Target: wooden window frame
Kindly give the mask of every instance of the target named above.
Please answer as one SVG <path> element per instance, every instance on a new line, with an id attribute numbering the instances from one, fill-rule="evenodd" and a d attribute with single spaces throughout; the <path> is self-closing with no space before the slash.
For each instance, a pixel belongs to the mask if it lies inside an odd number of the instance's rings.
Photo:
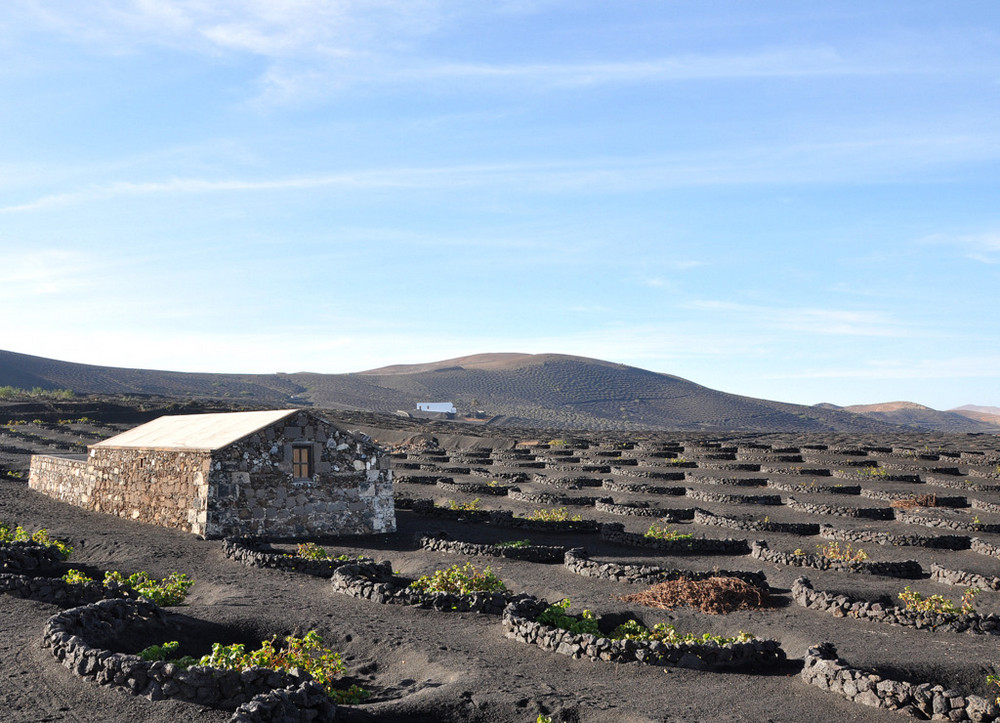
<path id="1" fill-rule="evenodd" d="M 292 450 L 292 474 L 294 479 L 312 479 L 314 475 L 313 450 L 313 445 L 293 445 Z"/>

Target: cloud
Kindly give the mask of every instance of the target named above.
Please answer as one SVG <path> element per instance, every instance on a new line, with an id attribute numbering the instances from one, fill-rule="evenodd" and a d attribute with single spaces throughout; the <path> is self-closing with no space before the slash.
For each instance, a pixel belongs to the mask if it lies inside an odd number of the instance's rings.
<path id="1" fill-rule="evenodd" d="M 85 254 L 73 251 L 54 249 L 44 249 L 35 251 L 4 254 L 3 275 L 4 293 L 20 299 L 70 293 L 87 285 L 93 271 L 93 261 Z"/>
<path id="2" fill-rule="evenodd" d="M 989 264 L 1000 264 L 1000 232 L 994 231 L 989 231 L 981 233 L 960 235 L 936 234 L 922 238 L 917 242 L 926 245 L 947 245 L 956 247 L 964 251 L 966 257 L 979 262 Z"/>
<path id="3" fill-rule="evenodd" d="M 782 307 L 743 304 L 720 301 L 702 300 L 688 303 L 686 308 L 738 317 L 741 324 L 748 324 L 768 328 L 827 336 L 904 337 L 926 335 L 926 330 L 918 330 L 880 311 Z"/>
<path id="4" fill-rule="evenodd" d="M 911 359 L 904 361 L 897 359 L 888 359 L 861 361 L 856 365 L 845 368 L 832 368 L 785 372 L 770 378 L 823 379 L 935 379 L 946 380 L 962 378 L 982 378 L 997 379 L 1000 375 L 1000 355 L 980 355 L 955 357 L 939 359 Z"/>
<path id="5" fill-rule="evenodd" d="M 200 194 L 224 192 L 296 191 L 328 187 L 362 190 L 380 189 L 475 188 L 489 187 L 541 193 L 627 193 L 643 190 L 734 185 L 840 183 L 880 182 L 888 178 L 906 178 L 909 172 L 926 172 L 929 166 L 987 162 L 1000 157 L 1000 136 L 991 134 L 957 143 L 951 137 L 882 137 L 863 142 L 833 142 L 735 148 L 649 157 L 623 157 L 369 169 L 261 179 L 232 178 L 228 179 L 177 178 L 155 181 L 117 181 L 45 196 L 1 207 L 0 213 L 28 212 L 51 207 L 122 197 L 162 194 Z M 996 236 L 952 238 L 953 243 L 963 242 L 977 249 L 981 260 L 991 259 L 996 250 Z"/>

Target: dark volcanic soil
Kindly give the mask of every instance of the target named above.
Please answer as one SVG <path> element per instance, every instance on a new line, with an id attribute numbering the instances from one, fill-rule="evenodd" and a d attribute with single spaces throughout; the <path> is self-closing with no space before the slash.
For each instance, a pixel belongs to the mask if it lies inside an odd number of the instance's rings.
<path id="1" fill-rule="evenodd" d="M 327 542 L 329 551 L 387 559 L 402 576 L 415 577 L 469 558 L 417 549 L 413 533 L 445 531 L 457 539 L 486 542 L 530 537 L 533 543 L 584 547 L 593 559 L 697 570 L 726 569 L 763 570 L 778 599 L 775 608 L 711 617 L 688 609 L 652 610 L 615 599 L 645 586 L 581 577 L 563 567 L 491 558 L 472 559 L 477 566 L 491 565 L 509 587 L 553 601 L 569 596 L 575 611 L 587 606 L 599 613 L 629 611 L 648 624 L 670 620 L 683 632 L 749 633 L 779 640 L 791 659 L 785 670 L 768 674 L 718 673 L 574 660 L 504 638 L 498 618 L 382 605 L 335 594 L 327 580 L 272 570 L 251 569 L 224 557 L 221 542 L 80 510 L 33 493 L 21 479 L 0 480 L 0 520 L 33 529 L 44 527 L 76 548 L 67 566 L 149 572 L 158 578 L 179 570 L 197 580 L 185 605 L 172 610 L 252 639 L 315 630 L 348 661 L 348 674 L 373 693 L 370 703 L 341 710 L 338 719 L 350 721 L 487 721 L 533 723 L 541 712 L 562 721 L 900 721 L 901 715 L 859 706 L 803 683 L 797 673 L 807 646 L 831 640 L 849 663 L 991 696 L 984 679 L 998 661 L 996 637 L 919 631 L 836 617 L 795 606 L 787 592 L 793 580 L 804 573 L 816 586 L 868 597 L 895 596 L 906 584 L 958 600 L 963 589 L 928 582 L 784 567 L 741 556 L 675 556 L 602 542 L 598 535 L 538 534 L 398 512 L 398 534 Z M 374 434 L 385 444 L 413 443 L 397 464 L 397 494 L 445 503 L 452 499 L 522 514 L 539 507 L 504 497 L 447 492 L 419 478 L 444 475 L 458 482 L 485 482 L 521 472 L 527 477 L 515 482 L 522 490 L 574 496 L 613 496 L 616 502 L 644 501 L 662 507 L 710 509 L 715 514 L 775 521 L 820 522 L 848 528 L 880 528 L 900 534 L 945 534 L 927 527 L 808 514 L 777 506 L 701 502 L 683 497 L 612 492 L 594 486 L 566 490 L 545 482 L 576 476 L 682 486 L 720 493 L 773 494 L 778 490 L 712 484 L 711 477 L 761 478 L 790 483 L 853 484 L 884 490 L 959 496 L 966 492 L 928 485 L 928 477 L 1000 484 L 1000 480 L 969 475 L 995 473 L 1000 442 L 990 437 L 809 438 L 775 437 L 725 441 L 668 434 L 578 437 L 552 447 L 529 447 L 530 456 L 515 457 L 512 437 L 499 432 L 493 437 L 445 436 L 440 425 L 433 428 L 442 454 L 424 454 L 429 442 L 408 429 Z M 0 596 L 0 694 L 6 721 L 227 721 L 231 713 L 173 701 L 151 702 L 77 678 L 40 646 L 42 626 L 58 607 L 5 595 Z M 24 469 L 30 452 L 69 453 L 123 426 L 49 423 L 0 428 L 0 464 L 16 472 Z M 971 552 L 863 545 L 875 560 L 917 559 L 927 573 L 932 564 L 1000 576 L 1000 560 Z M 680 523 L 673 527 L 703 537 L 766 539 L 772 549 L 815 551 L 822 538 L 731 530 Z M 921 477 L 921 483 L 845 479 L 802 471 L 845 470 L 849 460 L 895 465 Z M 681 482 L 631 476 L 635 470 L 677 470 L 667 460 L 648 454 L 672 441 L 683 447 L 684 458 L 698 463 Z M 799 501 L 878 507 L 889 502 L 858 496 L 795 493 Z M 624 523 L 630 532 L 644 532 L 651 519 L 610 515 L 582 506 L 569 508 L 587 519 Z M 1000 514 L 928 507 L 924 512 L 995 524 Z M 722 471 L 712 465 L 746 461 L 755 451 L 769 471 Z M 614 465 L 616 452 L 640 462 L 608 472 L 578 471 L 600 459 Z M 1000 592 L 985 591 L 977 598 L 982 611 L 1000 611 Z M 486 466 L 468 459 L 474 449 L 493 450 Z M 1000 492 L 968 492 L 967 496 L 1000 504 Z M 615 449 L 640 436 L 644 444 L 634 449 Z M 541 469 L 516 464 L 547 461 Z M 995 545 L 1000 535 L 978 534 Z M 959 450 L 987 452 L 958 457 Z"/>

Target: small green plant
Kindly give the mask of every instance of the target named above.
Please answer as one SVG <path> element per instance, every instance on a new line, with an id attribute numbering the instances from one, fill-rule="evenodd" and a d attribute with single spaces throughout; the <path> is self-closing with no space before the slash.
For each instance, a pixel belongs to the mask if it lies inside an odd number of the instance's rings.
<path id="1" fill-rule="evenodd" d="M 511 548 L 522 548 L 530 546 L 532 544 L 530 539 L 523 539 L 521 540 L 507 541 L 495 543 L 494 547 Z"/>
<path id="2" fill-rule="evenodd" d="M 568 610 L 571 603 L 567 597 L 546 608 L 537 618 L 537 622 L 558 627 L 576 634 L 586 633 L 600 635 L 597 619 L 593 612 L 585 608 L 579 616 L 569 615 Z"/>
<path id="3" fill-rule="evenodd" d="M 821 545 L 817 545 L 821 555 L 831 560 L 849 562 L 863 562 L 869 559 L 868 554 L 861 548 L 854 549 L 850 542 L 843 546 L 838 541 L 834 541 Z"/>
<path id="4" fill-rule="evenodd" d="M 470 502 L 459 502 L 455 500 L 450 500 L 448 509 L 459 511 L 474 511 L 479 509 L 480 498 L 476 498 Z"/>
<path id="5" fill-rule="evenodd" d="M 63 559 L 67 559 L 71 555 L 73 548 L 64 542 L 50 537 L 47 530 L 43 528 L 29 534 L 24 528 L 19 525 L 12 530 L 5 523 L 0 523 L 0 543 L 23 542 L 31 541 L 49 547 L 55 548 Z"/>
<path id="6" fill-rule="evenodd" d="M 741 631 L 734 637 L 719 636 L 708 633 L 698 636 L 692 633 L 678 634 L 673 624 L 657 623 L 651 628 L 647 628 L 634 620 L 629 620 L 616 628 L 609 637 L 617 639 L 629 639 L 658 641 L 668 644 L 695 643 L 712 643 L 720 645 L 748 642 L 756 638 L 751 634 Z"/>
<path id="7" fill-rule="evenodd" d="M 174 572 L 160 580 L 153 579 L 146 571 L 135 573 L 126 578 L 119 571 L 110 571 L 105 573 L 104 582 L 105 587 L 112 582 L 128 586 L 159 606 L 170 606 L 179 605 L 186 597 L 189 589 L 195 582 L 185 574 Z"/>
<path id="8" fill-rule="evenodd" d="M 199 659 L 192 656 L 176 656 L 180 645 L 178 641 L 170 641 L 159 645 L 152 645 L 139 652 L 138 655 L 141 659 L 152 662 L 161 661 L 168 662 L 183 668 L 189 667 L 193 665 L 199 664 Z"/>
<path id="9" fill-rule="evenodd" d="M 570 515 L 566 507 L 560 507 L 558 508 L 542 508 L 536 509 L 524 516 L 524 519 L 539 521 L 553 522 L 572 521 L 582 521 L 582 516 L 578 514 Z"/>
<path id="10" fill-rule="evenodd" d="M 430 575 L 426 575 L 413 582 L 410 587 L 427 592 L 439 592 L 466 595 L 476 592 L 497 592 L 506 590 L 506 586 L 500 578 L 488 567 L 481 571 L 477 570 L 470 562 L 463 565 L 456 564 L 443 570 L 438 570 Z"/>
<path id="11" fill-rule="evenodd" d="M 688 460 L 682 456 L 678 456 L 673 458 L 669 458 L 665 460 L 668 464 L 685 464 Z"/>
<path id="12" fill-rule="evenodd" d="M 690 633 L 680 635 L 672 624 L 659 623 L 649 628 L 634 620 L 627 620 L 605 637 L 612 639 L 628 639 L 650 641 L 658 641 L 670 644 L 692 643 L 697 644 L 712 643 L 720 645 L 747 642 L 756 638 L 751 634 L 741 631 L 736 636 L 730 637 L 718 636 L 707 633 L 700 636 Z M 570 599 L 563 599 L 549 606 L 537 617 L 537 622 L 561 628 L 575 634 L 583 634 L 602 635 L 599 628 L 597 615 L 585 608 L 579 616 L 569 614 Z"/>
<path id="13" fill-rule="evenodd" d="M 296 553 L 287 556 L 292 557 L 297 557 L 309 560 L 320 561 L 346 561 L 351 559 L 348 555 L 344 554 L 335 557 L 330 555 L 326 549 L 312 542 L 307 542 L 297 544 Z"/>
<path id="14" fill-rule="evenodd" d="M 112 583 L 126 585 L 153 602 L 163 607 L 178 605 L 185 599 L 188 591 L 194 583 L 186 574 L 175 572 L 160 580 L 153 579 L 147 572 L 136 573 L 126 578 L 118 571 L 107 571 L 102 582 L 106 586 Z M 94 580 L 78 569 L 70 569 L 60 578 L 69 584 L 86 584 Z"/>
<path id="15" fill-rule="evenodd" d="M 649 528 L 644 534 L 644 537 L 669 541 L 682 540 L 688 540 L 693 538 L 693 535 L 689 533 L 682 533 L 668 528 L 662 523 L 658 521 L 652 523 Z"/>
<path id="16" fill-rule="evenodd" d="M 798 556 L 805 556 L 806 553 L 800 548 L 796 548 L 793 552 L 793 555 Z"/>
<path id="17" fill-rule="evenodd" d="M 536 718 L 536 723 L 553 723 L 553 718 L 549 715 L 538 714 Z"/>
<path id="18" fill-rule="evenodd" d="M 81 571 L 76 569 L 70 569 L 63 575 L 61 579 L 66 582 L 72 584 L 84 584 L 93 582 L 93 579 Z"/>
<path id="19" fill-rule="evenodd" d="M 324 560 L 329 558 L 327 551 L 322 547 L 313 542 L 306 542 L 297 544 L 296 556 L 306 559 L 313 560 Z"/>
<path id="20" fill-rule="evenodd" d="M 906 610 L 951 615 L 965 615 L 975 612 L 974 599 L 979 593 L 981 589 L 972 587 L 965 590 L 959 604 L 938 594 L 925 597 L 920 593 L 912 590 L 909 585 L 898 596 L 903 602 Z"/>
<path id="21" fill-rule="evenodd" d="M 322 638 L 314 631 L 310 631 L 301 638 L 286 636 L 283 646 L 276 646 L 276 638 L 263 642 L 257 650 L 246 652 L 243 644 L 225 645 L 218 643 L 213 644 L 211 654 L 200 659 L 199 664 L 218 668 L 244 670 L 255 666 L 282 671 L 297 669 L 307 672 L 323 686 L 329 696 L 338 703 L 353 704 L 360 702 L 370 694 L 355 684 L 346 689 L 338 688 L 335 683 L 345 670 L 345 666 L 339 654 L 323 646 Z"/>
<path id="22" fill-rule="evenodd" d="M 872 478 L 883 478 L 887 476 L 889 471 L 884 468 L 869 466 L 856 468 L 856 472 L 860 475 Z"/>
<path id="23" fill-rule="evenodd" d="M 1000 676 L 992 675 L 987 675 L 987 683 L 1000 687 Z M 998 705 L 1000 705 L 1000 696 L 997 696 L 994 701 Z"/>

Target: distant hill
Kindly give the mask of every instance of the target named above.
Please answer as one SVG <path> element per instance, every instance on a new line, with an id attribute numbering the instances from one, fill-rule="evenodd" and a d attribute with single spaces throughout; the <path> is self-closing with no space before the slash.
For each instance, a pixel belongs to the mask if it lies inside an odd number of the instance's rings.
<path id="1" fill-rule="evenodd" d="M 390 413 L 415 409 L 417 402 L 453 402 L 460 411 L 483 409 L 496 424 L 565 429 L 596 429 L 736 430 L 762 432 L 833 432 L 876 433 L 901 430 L 894 421 L 834 408 L 802 406 L 723 393 L 678 377 L 594 359 L 556 354 L 482 354 L 423 364 L 391 366 L 348 374 L 295 373 L 262 375 L 189 373 L 83 365 L 0 350 L 0 384 L 23 388 L 70 389 L 79 394 L 158 395 L 177 398 L 237 400 L 277 406 L 308 404 L 331 409 Z M 976 422 L 956 414 L 955 418 Z"/>
<path id="2" fill-rule="evenodd" d="M 1000 429 L 1000 407 L 971 405 L 971 404 L 949 410 L 949 411 L 969 418 L 975 420 L 999 427 Z"/>
<path id="3" fill-rule="evenodd" d="M 826 408 L 839 409 L 890 423 L 926 430 L 955 433 L 1000 433 L 1000 417 L 991 418 L 990 414 L 980 414 L 976 412 L 963 412 L 958 410 L 940 411 L 912 402 L 897 401 L 884 403 L 838 407 L 831 405 L 822 405 Z"/>

